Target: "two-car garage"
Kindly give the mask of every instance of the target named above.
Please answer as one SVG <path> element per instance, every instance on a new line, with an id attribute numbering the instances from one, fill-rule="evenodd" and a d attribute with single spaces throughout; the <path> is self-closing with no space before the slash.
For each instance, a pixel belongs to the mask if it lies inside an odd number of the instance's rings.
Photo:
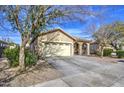
<path id="1" fill-rule="evenodd" d="M 44 43 L 43 46 L 44 44 L 43 50 L 46 56 L 72 56 L 73 55 L 72 50 L 73 52 L 73 44 L 69 43 L 59 42 L 50 42 L 48 43 Z"/>
<path id="2" fill-rule="evenodd" d="M 38 47 L 37 51 L 38 49 L 38 54 L 41 56 L 73 56 L 74 50 L 73 44 L 74 44 L 75 39 L 63 31 L 59 29 L 56 29 L 54 30 L 42 33 L 41 34 L 38 38 L 37 43 Z"/>

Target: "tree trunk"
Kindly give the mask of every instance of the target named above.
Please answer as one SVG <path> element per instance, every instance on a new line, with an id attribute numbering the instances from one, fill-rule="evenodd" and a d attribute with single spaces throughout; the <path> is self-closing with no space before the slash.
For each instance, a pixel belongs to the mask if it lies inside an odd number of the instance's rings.
<path id="1" fill-rule="evenodd" d="M 25 48 L 22 44 L 20 47 L 19 60 L 19 66 L 21 70 L 25 70 L 25 52 L 24 54 L 25 50 Z"/>
<path id="2" fill-rule="evenodd" d="M 101 49 L 101 58 L 103 58 L 104 48 L 103 46 Z"/>

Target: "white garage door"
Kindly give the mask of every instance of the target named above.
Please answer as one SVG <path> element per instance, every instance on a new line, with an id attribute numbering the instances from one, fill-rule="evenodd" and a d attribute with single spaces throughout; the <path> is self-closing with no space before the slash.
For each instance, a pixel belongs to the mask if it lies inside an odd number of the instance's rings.
<path id="1" fill-rule="evenodd" d="M 68 43 L 47 43 L 46 45 L 45 43 L 44 52 L 46 55 L 47 56 L 71 56 L 72 52 L 72 44 Z"/>

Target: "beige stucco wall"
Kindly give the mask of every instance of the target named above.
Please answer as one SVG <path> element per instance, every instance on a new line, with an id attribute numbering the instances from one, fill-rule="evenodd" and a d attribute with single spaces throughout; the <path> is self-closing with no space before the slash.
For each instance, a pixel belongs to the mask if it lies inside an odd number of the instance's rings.
<path id="1" fill-rule="evenodd" d="M 38 51 L 40 56 L 44 51 L 45 54 L 49 54 L 50 51 L 52 55 L 65 56 L 72 56 L 74 52 L 73 43 L 74 43 L 73 39 L 72 39 L 63 33 L 59 31 L 55 31 L 57 32 L 48 33 L 39 37 L 38 38 Z M 47 42 L 51 42 L 50 43 L 45 45 L 46 44 L 43 44 Z"/>
<path id="2" fill-rule="evenodd" d="M 73 43 L 74 42 L 73 39 L 70 38 L 61 32 L 60 31 L 56 31 L 56 32 L 49 33 L 45 35 L 40 36 L 38 39 L 38 41 L 43 40 L 41 41 L 54 42 L 66 42 Z"/>

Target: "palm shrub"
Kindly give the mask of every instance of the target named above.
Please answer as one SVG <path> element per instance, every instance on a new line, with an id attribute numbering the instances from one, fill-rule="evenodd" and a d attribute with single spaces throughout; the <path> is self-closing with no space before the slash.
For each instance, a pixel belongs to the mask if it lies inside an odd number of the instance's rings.
<path id="1" fill-rule="evenodd" d="M 116 53 L 118 58 L 124 58 L 124 50 L 117 50 Z"/>

